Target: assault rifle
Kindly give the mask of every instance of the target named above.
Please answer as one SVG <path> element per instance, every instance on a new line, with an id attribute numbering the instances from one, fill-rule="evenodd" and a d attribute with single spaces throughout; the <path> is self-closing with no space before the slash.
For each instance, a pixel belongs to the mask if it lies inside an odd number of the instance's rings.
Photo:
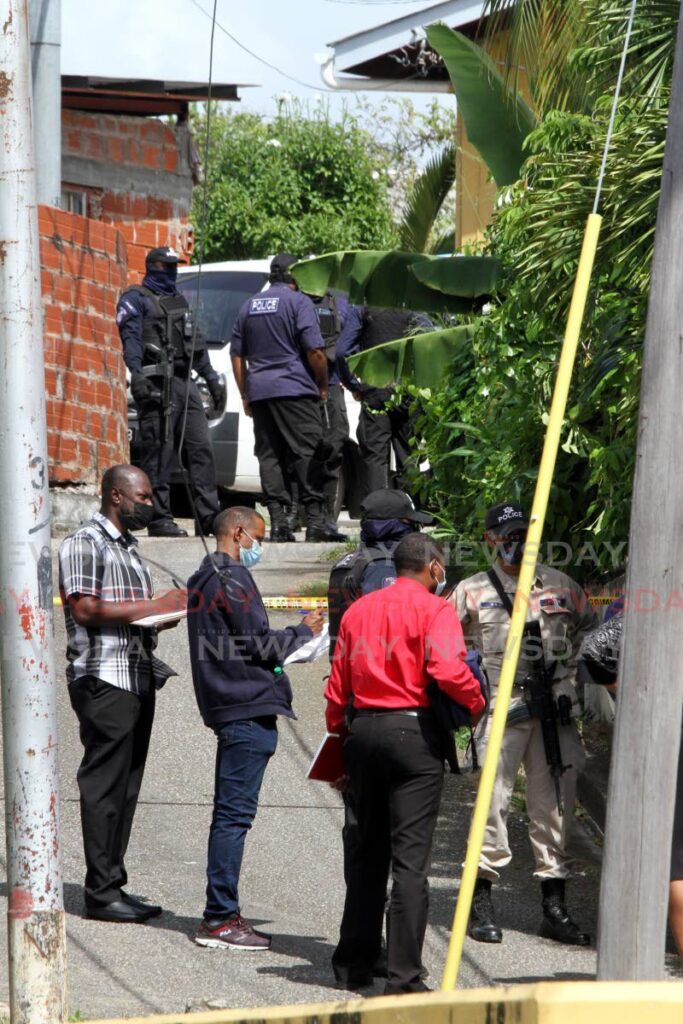
<path id="1" fill-rule="evenodd" d="M 522 681 L 525 692 L 524 703 L 514 708 L 507 714 L 506 725 L 513 725 L 526 720 L 537 718 L 540 722 L 546 759 L 555 787 L 559 815 L 565 814 L 561 791 L 560 780 L 565 771 L 572 766 L 563 764 L 557 724 L 564 726 L 570 725 L 572 702 L 568 696 L 562 695 L 556 700 L 553 695 L 552 686 L 555 663 L 548 667 L 543 656 L 542 638 L 539 621 L 526 623 L 523 634 L 523 651 L 525 640 L 531 640 L 527 648 L 532 650 L 531 671 Z"/>
<path id="2" fill-rule="evenodd" d="M 525 692 L 524 703 L 514 708 L 507 714 L 506 725 L 512 725 L 535 718 L 540 719 L 544 748 L 547 762 L 555 787 L 559 815 L 565 814 L 561 791 L 560 780 L 565 771 L 572 766 L 563 764 L 558 729 L 558 720 L 562 726 L 570 725 L 572 703 L 569 697 L 562 695 L 556 701 L 552 690 L 555 662 L 549 667 L 545 661 L 540 624 L 536 619 L 525 624 L 522 636 L 522 652 L 526 654 L 532 669 L 522 682 Z M 487 574 L 509 616 L 514 610 L 509 594 L 504 590 L 496 573 L 491 569 Z"/>

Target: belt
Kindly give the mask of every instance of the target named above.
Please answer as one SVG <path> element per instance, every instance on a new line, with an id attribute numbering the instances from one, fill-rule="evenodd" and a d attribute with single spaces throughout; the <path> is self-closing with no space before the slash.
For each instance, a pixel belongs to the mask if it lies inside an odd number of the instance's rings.
<path id="1" fill-rule="evenodd" d="M 371 708 L 353 709 L 352 717 L 372 717 L 382 715 L 398 715 L 416 718 L 427 717 L 431 717 L 431 711 L 427 708 Z"/>

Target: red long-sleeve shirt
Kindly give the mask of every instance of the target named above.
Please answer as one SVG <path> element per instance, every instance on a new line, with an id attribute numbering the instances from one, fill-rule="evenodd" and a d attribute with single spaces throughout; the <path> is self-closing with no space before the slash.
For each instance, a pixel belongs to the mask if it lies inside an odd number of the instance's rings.
<path id="1" fill-rule="evenodd" d="M 484 703 L 479 684 L 463 660 L 466 650 L 461 626 L 454 608 L 446 601 L 433 595 L 416 580 L 400 577 L 392 586 L 368 594 L 352 604 L 342 618 L 332 670 L 325 693 L 327 700 L 326 720 L 329 732 L 338 732 L 343 725 L 346 709 L 352 696 L 354 708 L 404 708 L 429 706 L 425 688 L 433 680 L 451 697 L 475 714 L 483 709 Z"/>

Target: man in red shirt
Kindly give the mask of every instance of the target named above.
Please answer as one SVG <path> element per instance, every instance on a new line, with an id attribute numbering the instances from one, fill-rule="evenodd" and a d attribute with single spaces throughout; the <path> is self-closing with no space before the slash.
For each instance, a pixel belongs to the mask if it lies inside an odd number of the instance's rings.
<path id="1" fill-rule="evenodd" d="M 388 968 L 386 994 L 424 991 L 421 956 L 427 921 L 429 864 L 443 781 L 444 749 L 425 694 L 427 685 L 433 681 L 453 699 L 469 709 L 474 724 L 485 707 L 479 684 L 463 660 L 466 651 L 459 621 L 451 605 L 437 597 L 445 582 L 445 560 L 442 546 L 423 534 L 411 534 L 400 542 L 393 555 L 398 578 L 392 587 L 373 592 L 356 601 L 343 616 L 327 690 L 327 725 L 330 732 L 345 732 L 346 711 L 352 706 L 350 725 L 344 747 L 345 762 L 356 799 L 359 831 L 359 854 L 349 872 L 345 905 L 333 966 L 338 981 L 350 989 L 372 984 L 372 967 L 379 955 L 387 880 L 391 863 L 393 882 L 388 917 Z"/>

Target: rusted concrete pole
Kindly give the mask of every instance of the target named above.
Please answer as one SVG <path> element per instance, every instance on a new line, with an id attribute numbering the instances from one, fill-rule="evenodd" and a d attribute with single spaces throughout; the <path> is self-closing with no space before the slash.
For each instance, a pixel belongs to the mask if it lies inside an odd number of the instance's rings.
<path id="1" fill-rule="evenodd" d="M 27 0 L 0 0 L 0 656 L 7 862 L 10 999 L 12 1024 L 57 1024 L 65 1018 L 65 936 L 59 838 L 56 715 L 47 451 L 39 251 L 31 113 L 30 49 Z"/>

